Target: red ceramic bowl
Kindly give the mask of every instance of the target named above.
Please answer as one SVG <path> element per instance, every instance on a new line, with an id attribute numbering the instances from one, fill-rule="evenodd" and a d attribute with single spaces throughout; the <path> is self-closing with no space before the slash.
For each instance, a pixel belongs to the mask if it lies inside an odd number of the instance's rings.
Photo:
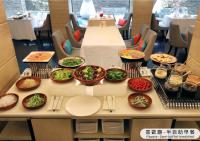
<path id="1" fill-rule="evenodd" d="M 146 92 L 151 90 L 152 88 L 152 82 L 147 79 L 140 77 L 136 78 L 129 79 L 128 83 L 128 87 L 132 90 L 136 91 L 137 92 Z"/>
<path id="2" fill-rule="evenodd" d="M 37 77 L 25 77 L 17 81 L 16 86 L 19 90 L 26 91 L 32 90 L 38 88 L 39 87 L 41 83 L 41 79 Z M 27 79 L 31 79 L 35 80 L 36 83 L 37 84 L 31 87 L 24 87 L 22 86 L 23 82 Z"/>
<path id="3" fill-rule="evenodd" d="M 16 101 L 10 105 L 2 107 L 0 107 L 0 110 L 3 111 L 11 109 L 16 106 L 17 102 L 18 104 L 19 96 L 17 94 L 11 93 L 7 93 L 9 94 L 2 95 L 1 94 L 0 99 L 4 97 L 4 96 L 11 95 L 15 96 L 16 97 Z"/>
<path id="4" fill-rule="evenodd" d="M 51 80 L 58 83 L 63 83 L 68 82 L 72 80 L 73 80 L 74 76 L 73 78 L 73 70 L 68 68 L 61 68 L 57 69 L 51 72 L 50 77 Z M 58 71 L 59 70 L 67 70 L 71 72 L 72 73 L 72 77 L 68 79 L 59 80 L 55 79 L 55 77 L 54 76 L 56 71 Z"/>
<path id="5" fill-rule="evenodd" d="M 140 93 L 134 93 L 130 95 L 129 94 L 128 101 L 130 106 L 137 109 L 142 110 L 148 108 L 152 103 L 152 99 L 148 96 L 144 94 Z M 131 102 L 133 100 L 138 96 L 142 96 L 148 101 L 148 105 L 145 107 L 139 107 Z"/>
<path id="6" fill-rule="evenodd" d="M 45 102 L 40 105 L 36 107 L 31 107 L 27 106 L 28 100 L 36 94 L 33 94 L 29 95 L 23 99 L 22 104 L 24 107 L 25 108 L 31 110 L 33 110 L 38 109 L 42 107 L 46 104 L 47 98 L 47 96 L 46 95 L 41 93 L 37 93 L 39 96 L 40 94 L 40 98 L 41 97 L 45 100 L 43 101 Z"/>
<path id="7" fill-rule="evenodd" d="M 89 86 L 92 86 L 98 84 L 105 76 L 106 72 L 102 67 L 93 65 L 89 65 L 85 66 L 82 66 L 78 68 L 74 71 L 74 75 L 73 73 L 75 79 L 79 80 L 82 84 Z M 82 71 L 83 70 L 87 67 L 93 67 L 91 68 L 96 69 L 100 68 L 101 70 L 102 71 L 98 72 L 98 77 L 97 77 L 92 80 L 88 80 L 84 79 Z"/>

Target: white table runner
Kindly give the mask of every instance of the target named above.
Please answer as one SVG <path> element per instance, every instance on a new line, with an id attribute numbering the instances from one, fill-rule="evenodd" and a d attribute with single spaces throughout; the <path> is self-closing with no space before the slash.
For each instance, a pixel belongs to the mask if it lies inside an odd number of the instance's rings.
<path id="1" fill-rule="evenodd" d="M 105 68 L 109 68 L 115 66 L 122 67 L 122 62 L 120 58 L 119 53 L 120 51 L 126 48 L 125 44 L 117 27 L 113 26 L 89 26 L 86 31 L 82 44 L 81 51 L 81 56 L 85 58 L 87 66 L 88 65 L 97 65 L 101 66 Z"/>

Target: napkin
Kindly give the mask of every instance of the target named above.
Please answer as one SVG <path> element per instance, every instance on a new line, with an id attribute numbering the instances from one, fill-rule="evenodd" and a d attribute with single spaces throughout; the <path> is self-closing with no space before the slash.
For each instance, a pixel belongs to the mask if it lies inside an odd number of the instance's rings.
<path id="1" fill-rule="evenodd" d="M 140 67 L 140 74 L 142 77 L 146 77 L 153 76 L 151 72 L 151 70 L 146 67 Z"/>
<path id="2" fill-rule="evenodd" d="M 103 109 L 103 110 L 107 110 L 111 112 L 114 110 L 115 110 L 115 104 L 116 100 L 115 102 L 115 96 L 104 96 Z"/>

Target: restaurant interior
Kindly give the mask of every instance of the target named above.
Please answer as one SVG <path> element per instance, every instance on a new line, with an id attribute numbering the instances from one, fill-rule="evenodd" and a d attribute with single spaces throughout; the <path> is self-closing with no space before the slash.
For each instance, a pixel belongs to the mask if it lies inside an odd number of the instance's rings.
<path id="1" fill-rule="evenodd" d="M 0 0 L 0 120 L 0 140 L 5 141 L 141 141 L 150 140 L 175 141 L 179 140 L 188 141 L 200 140 L 200 57 L 199 53 L 200 29 L 200 0 Z"/>

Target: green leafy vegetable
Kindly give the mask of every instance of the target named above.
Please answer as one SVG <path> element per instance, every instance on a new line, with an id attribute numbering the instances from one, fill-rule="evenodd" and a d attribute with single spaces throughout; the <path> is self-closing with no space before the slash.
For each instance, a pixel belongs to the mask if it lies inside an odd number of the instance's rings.
<path id="1" fill-rule="evenodd" d="M 86 67 L 86 68 L 82 70 L 83 74 L 83 77 L 87 80 L 92 80 L 94 76 L 94 72 L 93 68 L 89 66 L 90 67 Z"/>
<path id="2" fill-rule="evenodd" d="M 69 67 L 72 67 L 77 66 L 83 63 L 83 60 L 80 58 L 73 58 L 69 59 L 64 59 L 62 63 L 62 65 Z"/>
<path id="3" fill-rule="evenodd" d="M 81 77 L 85 80 L 93 80 L 97 78 L 98 78 L 102 71 L 103 70 L 99 67 L 96 67 L 88 66 L 86 67 L 82 70 L 79 72 L 79 76 Z"/>
<path id="4" fill-rule="evenodd" d="M 126 75 L 123 71 L 117 70 L 109 70 L 107 74 L 107 78 L 113 80 L 119 80 L 123 79 Z"/>
<path id="5" fill-rule="evenodd" d="M 70 79 L 72 76 L 72 71 L 65 69 L 59 69 L 61 70 L 54 71 L 53 76 L 54 76 L 54 80 L 63 80 Z"/>

